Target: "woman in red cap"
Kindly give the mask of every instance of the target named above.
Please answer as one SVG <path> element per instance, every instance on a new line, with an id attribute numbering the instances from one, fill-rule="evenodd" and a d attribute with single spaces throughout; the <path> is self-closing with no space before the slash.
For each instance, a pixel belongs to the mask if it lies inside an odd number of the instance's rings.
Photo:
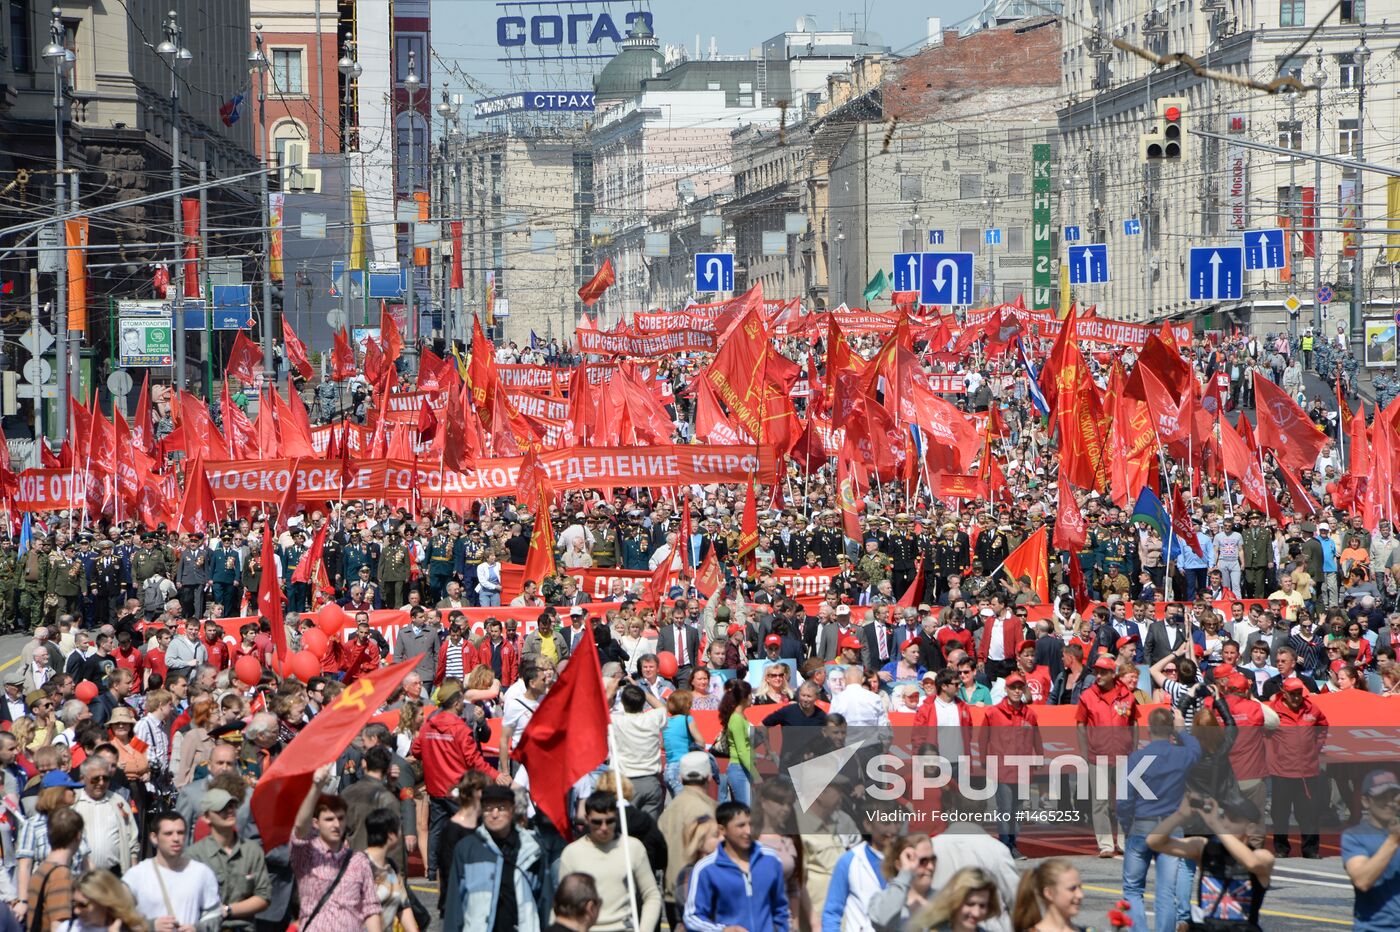
<path id="1" fill-rule="evenodd" d="M 879 672 L 878 676 L 884 690 L 888 693 L 894 683 L 918 681 L 926 672 L 926 668 L 920 664 L 920 646 L 918 638 L 908 638 L 900 646 L 900 656 L 884 665 Z"/>

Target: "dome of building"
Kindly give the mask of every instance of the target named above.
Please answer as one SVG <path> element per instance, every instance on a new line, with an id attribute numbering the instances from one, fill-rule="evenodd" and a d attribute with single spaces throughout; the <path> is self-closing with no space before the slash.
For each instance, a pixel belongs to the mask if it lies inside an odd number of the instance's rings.
<path id="1" fill-rule="evenodd" d="M 642 82 L 659 74 L 664 66 L 664 57 L 659 48 L 659 43 L 644 20 L 640 18 L 634 21 L 626 39 L 622 43 L 622 48 L 597 76 L 593 84 L 598 102 L 629 100 L 637 96 L 641 89 Z"/>

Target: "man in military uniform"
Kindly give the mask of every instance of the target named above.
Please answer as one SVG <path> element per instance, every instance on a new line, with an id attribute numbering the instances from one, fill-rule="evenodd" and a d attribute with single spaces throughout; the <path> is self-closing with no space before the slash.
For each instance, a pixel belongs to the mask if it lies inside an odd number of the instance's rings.
<path id="1" fill-rule="evenodd" d="M 223 606 L 224 617 L 239 615 L 237 588 L 242 572 L 242 560 L 238 551 L 233 545 L 233 536 L 231 532 L 225 531 L 221 536 L 218 547 L 212 552 L 212 566 L 210 577 L 213 586 L 212 591 L 213 601 Z"/>
<path id="2" fill-rule="evenodd" d="M 87 533 L 79 537 L 75 559 L 82 564 L 85 578 L 91 580 L 93 568 L 96 562 L 97 555 L 92 546 L 92 539 Z M 90 628 L 95 627 L 94 619 L 95 615 L 95 602 L 90 584 L 84 588 L 80 601 L 79 611 L 83 622 L 83 626 Z M 105 618 L 95 624 L 104 624 L 110 622 L 111 618 Z"/>
<path id="3" fill-rule="evenodd" d="M 359 579 L 359 570 L 362 566 L 369 568 L 371 577 L 373 577 L 377 564 L 380 546 L 373 540 L 369 530 L 360 530 L 343 549 L 343 577 L 337 580 L 338 587 L 343 590 Z"/>
<path id="4" fill-rule="evenodd" d="M 473 523 L 465 535 L 459 539 L 459 548 L 462 564 L 461 578 L 463 582 L 463 598 L 471 605 L 475 606 L 479 604 L 477 589 L 478 581 L 478 570 L 481 564 L 485 562 L 487 547 L 481 528 Z"/>
<path id="5" fill-rule="evenodd" d="M 170 564 L 166 560 L 164 551 L 156 547 L 154 534 L 143 534 L 141 547 L 132 554 L 130 561 L 131 573 L 130 580 L 133 589 L 138 592 L 143 588 L 146 581 L 154 575 L 170 576 Z"/>
<path id="6" fill-rule="evenodd" d="M 839 556 L 845 553 L 844 534 L 836 525 L 837 514 L 833 509 L 823 513 L 820 525 L 812 532 L 808 547 L 810 551 L 817 554 L 824 568 L 836 567 Z"/>
<path id="7" fill-rule="evenodd" d="M 993 526 L 991 515 L 984 515 L 982 519 L 983 525 L 974 549 L 976 557 L 984 567 L 998 567 L 1003 563 L 1011 551 L 1007 530 L 999 526 Z"/>
<path id="8" fill-rule="evenodd" d="M 890 578 L 891 558 L 879 549 L 879 541 L 873 534 L 865 536 L 864 551 L 857 565 L 857 572 L 864 586 L 873 592 L 879 583 Z"/>
<path id="9" fill-rule="evenodd" d="M 0 633 L 7 633 L 18 629 L 17 617 L 19 588 L 22 575 L 22 568 L 13 543 L 4 539 L 0 544 Z"/>
<path id="10" fill-rule="evenodd" d="M 943 526 L 941 535 L 933 547 L 932 568 L 936 584 L 946 587 L 946 580 L 952 574 L 961 574 L 968 565 L 969 559 L 967 548 L 958 538 L 958 530 L 956 525 L 950 522 Z"/>
<path id="11" fill-rule="evenodd" d="M 51 621 L 63 614 L 76 614 L 82 594 L 87 590 L 87 580 L 83 565 L 76 557 L 76 545 L 70 540 L 64 544 L 61 553 L 51 554 L 48 593 L 56 597 L 56 605 L 46 602 L 45 621 Z"/>
<path id="12" fill-rule="evenodd" d="M 1104 574 L 1111 568 L 1116 568 L 1121 576 L 1130 578 L 1131 563 L 1130 556 L 1130 546 L 1123 533 L 1121 525 L 1113 524 L 1108 527 L 1108 536 L 1101 541 L 1101 567 Z"/>
<path id="13" fill-rule="evenodd" d="M 25 626 L 32 630 L 42 623 L 50 569 L 50 558 L 47 538 L 35 536 L 30 549 L 20 561 L 20 586 L 19 611 Z"/>
<path id="14" fill-rule="evenodd" d="M 123 598 L 131 598 L 135 596 L 136 591 L 131 582 L 131 559 L 138 549 L 134 533 L 129 529 L 123 529 L 120 534 L 113 532 L 113 553 L 120 565 Z"/>
<path id="15" fill-rule="evenodd" d="M 602 512 L 592 527 L 593 537 L 590 550 L 593 566 L 600 569 L 612 569 L 617 567 L 619 558 L 619 535 L 610 518 L 606 512 Z M 680 546 L 688 548 L 690 541 L 679 542 Z M 590 515 L 590 522 L 594 521 Z"/>
<path id="16" fill-rule="evenodd" d="M 88 587 L 94 604 L 94 614 L 99 625 L 112 623 L 123 600 L 125 583 L 120 560 L 114 552 L 114 545 L 108 540 L 97 541 L 98 554 L 90 571 Z"/>
<path id="17" fill-rule="evenodd" d="M 1243 596 L 1249 598 L 1266 598 L 1273 591 L 1269 570 L 1273 558 L 1272 533 L 1264 524 L 1262 517 L 1258 512 L 1249 514 L 1247 526 L 1244 531 L 1242 552 L 1244 592 Z"/>
<path id="18" fill-rule="evenodd" d="M 242 561 L 241 584 L 243 592 L 249 593 L 251 599 L 256 599 L 260 587 L 262 571 L 262 556 L 261 537 L 249 538 L 249 553 L 247 559 Z M 271 533 L 266 527 L 262 533 Z"/>
<path id="19" fill-rule="evenodd" d="M 381 551 L 379 566 L 379 580 L 383 589 L 383 603 L 385 608 L 401 608 L 406 602 L 409 577 L 409 552 L 408 547 L 413 545 L 400 536 L 395 535 L 388 538 Z"/>
<path id="20" fill-rule="evenodd" d="M 280 554 L 281 564 L 282 585 L 287 597 L 287 610 L 293 612 L 303 612 L 308 609 L 309 583 L 294 583 L 292 579 L 298 564 L 307 550 L 306 534 L 300 527 L 292 531 L 292 544 L 282 549 Z"/>
<path id="21" fill-rule="evenodd" d="M 895 521 L 895 532 L 888 540 L 888 552 L 891 558 L 891 575 L 892 589 L 898 597 L 902 597 L 914 580 L 917 572 L 917 561 L 920 551 L 920 541 L 914 533 L 912 519 L 908 513 L 897 513 Z M 915 596 L 922 601 L 922 592 Z"/>
<path id="22" fill-rule="evenodd" d="M 203 534 L 197 531 L 186 536 L 178 558 L 176 582 L 179 589 L 179 598 L 188 619 L 199 619 L 203 613 L 205 590 L 210 578 L 210 553 Z"/>
<path id="23" fill-rule="evenodd" d="M 428 568 L 428 583 L 431 596 L 429 604 L 435 604 L 443 598 L 446 585 L 452 578 L 454 571 L 455 539 L 449 535 L 447 526 L 441 523 L 434 530 L 427 544 Z"/>

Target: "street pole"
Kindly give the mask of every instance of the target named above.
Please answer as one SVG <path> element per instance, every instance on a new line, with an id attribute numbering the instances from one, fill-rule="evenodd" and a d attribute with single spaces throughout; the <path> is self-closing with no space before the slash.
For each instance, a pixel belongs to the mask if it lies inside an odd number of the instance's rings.
<path id="1" fill-rule="evenodd" d="M 1361 244 L 1364 221 L 1364 190 L 1363 175 L 1358 169 L 1355 181 L 1353 221 L 1356 231 L 1353 236 L 1353 248 L 1352 288 L 1349 338 L 1354 353 L 1359 360 L 1363 351 L 1365 300 L 1365 267 L 1363 250 Z M 1366 86 L 1365 69 L 1370 53 L 1363 28 L 1359 46 L 1353 51 L 1358 95 L 1357 111 L 1358 115 L 1354 157 L 1358 163 L 1364 161 L 1364 107 Z"/>
<path id="2" fill-rule="evenodd" d="M 1313 225 L 1314 229 L 1313 252 L 1313 297 L 1314 331 L 1318 339 L 1327 340 L 1329 336 L 1324 332 L 1323 307 L 1316 297 L 1322 286 L 1321 271 L 1322 241 L 1318 228 L 1321 222 L 1322 160 L 1315 160 L 1314 164 Z M 1323 106 L 1322 92 L 1326 79 L 1322 47 L 1318 46 L 1316 54 L 1316 69 L 1313 75 L 1313 81 L 1317 91 L 1315 145 L 1318 152 L 1323 150 L 1322 124 Z"/>
<path id="3" fill-rule="evenodd" d="M 174 296 L 171 302 L 174 341 L 173 368 L 173 384 L 178 389 L 185 388 L 185 332 L 183 316 L 183 299 L 185 270 L 183 252 L 184 244 L 181 189 L 178 69 L 193 60 L 190 51 L 180 44 L 182 33 L 175 10 L 170 10 L 164 29 L 166 38 L 156 47 L 157 53 L 168 62 L 171 73 L 170 96 L 171 131 L 171 195 L 176 247 Z"/>
<path id="4" fill-rule="evenodd" d="M 418 324 L 415 306 L 416 274 L 414 232 L 417 223 L 410 223 L 407 253 L 406 324 L 407 334 L 405 354 L 410 373 L 416 378 L 418 349 Z M 414 139 L 416 127 L 415 92 L 421 82 L 416 71 L 416 54 L 410 49 L 408 57 L 408 72 L 404 81 L 407 98 L 408 124 L 408 144 L 407 157 L 409 201 L 416 211 L 417 205 L 416 195 L 417 179 Z"/>
<path id="5" fill-rule="evenodd" d="M 43 464 L 40 444 L 45 444 L 43 385 L 34 385 L 34 443 L 31 449 L 30 467 L 41 468 Z M 29 274 L 31 322 L 30 331 L 35 347 L 39 346 L 40 324 L 40 307 L 38 285 L 38 272 L 36 267 L 31 266 Z M 34 358 L 39 359 L 42 368 L 42 353 L 36 353 Z M 60 382 L 62 374 L 58 373 Z"/>
<path id="6" fill-rule="evenodd" d="M 59 7 L 52 7 L 51 42 L 43 51 L 43 57 L 52 65 L 54 124 L 55 167 L 54 191 L 56 224 L 56 245 L 66 245 L 64 217 L 66 213 L 65 160 L 63 121 L 65 104 L 63 85 L 63 74 L 68 64 L 68 51 L 63 43 L 65 32 Z M 67 327 L 66 249 L 57 249 L 53 253 L 63 258 L 55 272 L 56 297 L 54 307 L 56 380 L 58 392 L 56 400 L 56 436 L 60 444 L 67 438 L 69 379 Z M 42 396 L 35 403 L 42 406 Z"/>
<path id="7" fill-rule="evenodd" d="M 345 243 L 343 277 L 340 285 L 341 307 L 344 325 L 347 329 L 350 316 L 351 260 L 355 230 L 353 220 L 352 191 L 350 163 L 350 136 L 352 97 L 352 83 L 361 75 L 363 68 L 354 58 L 354 42 L 346 42 L 337 66 L 343 80 L 343 124 L 341 129 L 342 181 L 344 192 L 345 226 Z"/>
<path id="8" fill-rule="evenodd" d="M 271 280 L 271 249 L 268 175 L 266 170 L 259 175 L 259 185 L 262 263 L 261 268 L 262 290 L 262 312 L 261 316 L 264 382 L 276 391 L 276 373 L 273 350 L 272 305 Z M 258 88 L 258 151 L 261 167 L 268 169 L 267 129 L 265 123 L 266 77 L 268 62 L 263 50 L 262 23 L 255 23 L 255 50 L 249 57 L 250 67 L 257 72 Z"/>
<path id="9" fill-rule="evenodd" d="M 1289 159 L 1289 229 L 1286 234 L 1286 245 L 1290 275 L 1296 274 L 1296 254 L 1293 248 L 1299 222 L 1298 214 L 1300 195 L 1296 181 L 1296 159 Z M 1291 147 L 1294 132 L 1296 132 L 1301 146 L 1301 129 L 1296 120 L 1297 91 L 1291 87 L 1286 90 L 1289 103 L 1289 142 Z M 1290 339 L 1297 340 L 1299 331 L 1299 314 L 1290 314 Z M 1314 345 L 1317 339 L 1317 334 L 1314 330 Z"/>
<path id="10" fill-rule="evenodd" d="M 459 176 L 454 159 L 450 159 L 452 146 L 452 125 L 456 118 L 456 112 L 449 95 L 447 82 L 444 83 L 440 102 L 436 109 L 444 119 L 441 160 L 442 204 L 454 204 L 446 228 L 447 239 L 451 239 L 451 223 L 460 221 L 460 203 L 453 193 L 460 194 Z M 451 280 L 448 267 L 439 263 L 442 280 L 442 294 L 443 334 L 445 342 L 450 344 L 455 335 L 456 314 L 454 305 L 457 289 L 450 288 Z M 460 262 L 461 258 L 453 251 L 453 262 Z M 448 190 L 450 182 L 454 191 Z"/>
<path id="11" fill-rule="evenodd" d="M 212 327 L 212 301 L 211 272 L 209 268 L 208 239 L 208 214 L 207 179 L 207 161 L 200 160 L 198 166 L 200 189 L 199 193 L 200 215 L 199 244 L 200 267 L 203 271 L 204 279 L 201 283 L 201 291 L 204 301 L 204 325 L 200 333 L 200 343 L 201 353 L 205 361 L 204 393 L 207 399 L 213 397 L 212 350 L 213 346 Z"/>

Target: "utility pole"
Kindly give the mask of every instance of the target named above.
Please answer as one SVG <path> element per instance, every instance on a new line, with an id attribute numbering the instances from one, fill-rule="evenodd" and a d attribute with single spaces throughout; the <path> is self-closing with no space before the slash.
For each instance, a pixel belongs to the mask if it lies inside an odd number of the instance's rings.
<path id="1" fill-rule="evenodd" d="M 1289 159 L 1289 228 L 1285 235 L 1290 276 L 1296 274 L 1296 253 L 1293 247 L 1299 224 L 1300 193 L 1296 181 L 1296 159 Z M 1296 118 L 1297 90 L 1291 87 L 1286 90 L 1289 103 L 1289 115 L 1288 130 L 1290 147 L 1296 135 L 1301 147 L 1301 127 Z M 1298 314 L 1290 313 L 1290 338 L 1297 340 L 1299 327 Z M 1314 330 L 1314 345 L 1317 340 L 1317 332 Z"/>
<path id="2" fill-rule="evenodd" d="M 452 222 L 461 222 L 459 173 L 456 169 L 455 159 L 449 158 L 452 151 L 452 127 L 457 117 L 457 109 L 449 97 L 448 84 L 444 82 L 440 102 L 436 109 L 443 118 L 442 156 L 441 160 L 442 204 L 452 203 L 453 207 L 447 228 L 447 234 L 450 240 Z M 455 300 L 457 296 L 454 292 L 460 289 L 450 288 L 451 280 L 445 265 L 441 269 L 443 284 L 442 291 L 443 335 L 448 344 L 454 338 L 456 326 Z M 453 242 L 453 262 L 460 262 L 461 258 L 455 251 L 457 245 Z M 453 196 L 447 189 L 450 180 L 457 196 Z"/>
<path id="3" fill-rule="evenodd" d="M 1322 304 L 1317 300 L 1317 293 L 1322 287 L 1321 267 L 1322 245 L 1320 227 L 1321 218 L 1322 172 L 1322 160 L 1314 160 L 1313 225 L 1313 303 L 1314 331 L 1318 339 L 1327 340 L 1328 336 L 1324 331 Z M 1323 106 L 1322 91 L 1327 78 L 1324 66 L 1323 49 L 1319 46 L 1316 52 L 1316 69 L 1313 75 L 1313 82 L 1317 92 L 1315 143 L 1317 151 L 1321 153 L 1323 146 L 1322 124 Z"/>
<path id="4" fill-rule="evenodd" d="M 207 182 L 207 162 L 202 160 L 198 162 L 199 183 L 200 223 L 199 236 L 200 267 L 203 271 L 204 279 L 201 283 L 201 292 L 204 302 L 204 324 L 200 334 L 201 353 L 205 361 L 204 391 L 206 399 L 212 398 L 213 394 L 212 357 L 211 352 L 213 344 L 212 329 L 212 292 L 208 250 L 208 211 Z"/>
<path id="5" fill-rule="evenodd" d="M 418 323 L 415 305 L 416 277 L 415 248 L 414 248 L 416 222 L 408 224 L 410 233 L 406 256 L 407 261 L 406 316 L 407 337 L 404 349 L 410 371 L 416 379 L 418 351 Z M 403 83 L 407 94 L 408 128 L 407 159 L 409 200 L 416 210 L 417 176 L 414 137 L 416 129 L 415 93 L 421 82 L 416 71 L 416 54 L 410 49 L 408 56 L 408 70 Z"/>
<path id="6" fill-rule="evenodd" d="M 170 10 L 164 29 L 166 38 L 156 47 L 157 53 L 168 62 L 171 73 L 170 96 L 171 134 L 171 194 L 176 247 L 174 296 L 171 302 L 174 340 L 174 384 L 177 389 L 185 389 L 185 332 L 183 314 L 184 277 L 183 232 L 182 200 L 179 191 L 181 187 L 178 70 L 193 60 L 190 51 L 181 45 L 182 29 L 178 24 L 176 10 Z"/>
<path id="7" fill-rule="evenodd" d="M 1355 356 L 1360 360 L 1363 354 L 1365 299 L 1365 261 L 1361 242 L 1364 225 L 1364 191 L 1363 176 L 1359 168 L 1355 175 L 1353 255 L 1350 324 L 1349 340 Z M 1364 160 L 1364 108 L 1366 85 L 1365 68 L 1371 53 L 1366 41 L 1363 28 L 1360 43 L 1352 53 L 1356 71 L 1356 83 L 1358 94 L 1357 112 L 1358 116 L 1354 157 L 1359 164 Z"/>
<path id="8" fill-rule="evenodd" d="M 51 41 L 42 54 L 52 67 L 53 89 L 55 167 L 54 195 L 55 201 L 55 245 L 67 244 L 63 217 L 67 214 L 65 180 L 64 123 L 65 98 L 63 86 L 64 74 L 69 67 L 69 52 L 63 43 L 66 34 L 61 17 L 61 8 L 54 6 L 51 11 Z M 60 261 L 55 273 L 56 298 L 54 307 L 56 380 L 58 392 L 56 400 L 57 438 L 61 444 L 67 435 L 69 389 L 66 261 Z M 53 253 L 66 260 L 66 249 L 56 249 Z M 42 405 L 42 390 L 36 400 L 36 405 Z"/>
<path id="9" fill-rule="evenodd" d="M 258 87 L 258 154 L 263 171 L 259 177 L 259 206 L 261 226 L 262 340 L 264 375 L 265 382 L 276 390 L 276 372 L 273 350 L 272 301 L 270 272 L 271 254 L 269 203 L 267 130 L 265 123 L 266 79 L 269 64 L 263 50 L 262 23 L 255 23 L 255 50 L 249 56 L 250 69 L 257 73 Z"/>
<path id="10" fill-rule="evenodd" d="M 341 135 L 342 167 L 342 177 L 344 192 L 345 226 L 345 244 L 343 278 L 340 284 L 341 307 L 343 319 L 347 328 L 350 316 L 351 261 L 355 231 L 353 220 L 352 192 L 350 162 L 350 144 L 353 82 L 359 77 L 363 69 L 354 56 L 355 43 L 348 41 L 344 46 L 342 55 L 337 66 L 343 80 L 343 123 Z"/>

